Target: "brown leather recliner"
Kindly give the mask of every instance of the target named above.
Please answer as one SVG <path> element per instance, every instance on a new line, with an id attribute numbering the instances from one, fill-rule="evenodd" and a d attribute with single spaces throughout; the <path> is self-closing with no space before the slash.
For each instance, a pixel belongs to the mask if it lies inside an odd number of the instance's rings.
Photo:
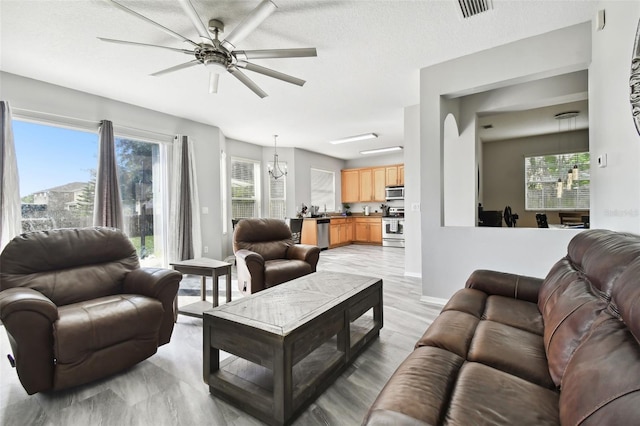
<path id="1" fill-rule="evenodd" d="M 236 258 L 238 285 L 240 291 L 246 294 L 251 294 L 296 278 L 315 272 L 319 258 L 320 250 L 317 246 L 298 244 L 294 244 L 291 231 L 287 224 L 280 219 L 258 218 L 251 218 L 238 221 L 233 236 L 233 248 Z"/>
<path id="2" fill-rule="evenodd" d="M 120 230 L 109 228 L 84 228 L 80 229 L 61 229 L 22 234 L 9 242 L 0 256 L 0 316 L 9 338 L 19 379 L 28 394 L 66 388 L 90 382 L 125 369 L 153 355 L 159 346 L 170 341 L 174 323 L 173 304 L 182 275 L 174 270 L 140 267 L 136 251 L 130 240 Z"/>

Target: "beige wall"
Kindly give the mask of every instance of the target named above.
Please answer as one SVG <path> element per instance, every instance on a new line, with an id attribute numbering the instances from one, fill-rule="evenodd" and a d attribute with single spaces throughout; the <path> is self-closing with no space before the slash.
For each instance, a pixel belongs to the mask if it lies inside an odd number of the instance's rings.
<path id="1" fill-rule="evenodd" d="M 513 213 L 517 213 L 519 217 L 517 227 L 537 227 L 535 215 L 541 211 L 525 211 L 524 174 L 524 157 L 549 154 L 558 154 L 572 152 L 582 152 L 589 151 L 589 140 L 588 129 L 574 132 L 568 132 L 484 143 L 483 147 L 482 172 L 483 197 L 481 201 L 485 210 L 503 210 L 507 205 L 511 206 Z M 557 212 L 546 212 L 550 223 L 559 223 L 559 217 Z"/>

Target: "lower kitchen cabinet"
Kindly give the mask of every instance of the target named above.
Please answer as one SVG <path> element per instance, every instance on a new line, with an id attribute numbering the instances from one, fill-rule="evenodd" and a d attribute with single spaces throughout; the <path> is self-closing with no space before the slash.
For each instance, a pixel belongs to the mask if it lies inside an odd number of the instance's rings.
<path id="1" fill-rule="evenodd" d="M 364 217 L 356 217 L 354 220 L 354 234 L 353 241 L 358 243 L 377 244 L 382 244 L 382 223 L 381 218 L 377 217 L 372 218 Z"/>
<path id="2" fill-rule="evenodd" d="M 330 236 L 330 248 L 346 245 L 351 243 L 353 239 L 353 223 L 351 218 L 331 218 L 330 226 L 329 230 Z"/>

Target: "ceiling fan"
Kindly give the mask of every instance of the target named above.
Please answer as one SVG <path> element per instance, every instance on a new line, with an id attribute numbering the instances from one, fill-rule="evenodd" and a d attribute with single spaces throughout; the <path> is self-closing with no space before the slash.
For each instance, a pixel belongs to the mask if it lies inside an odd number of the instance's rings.
<path id="1" fill-rule="evenodd" d="M 260 97 L 264 98 L 268 95 L 246 75 L 239 69 L 245 69 L 300 86 L 304 86 L 304 80 L 255 64 L 247 61 L 254 59 L 304 57 L 316 57 L 317 53 L 315 48 L 302 48 L 255 50 L 236 50 L 236 45 L 242 41 L 268 17 L 274 12 L 277 7 L 271 0 L 264 0 L 244 18 L 224 40 L 219 41 L 218 37 L 224 30 L 224 23 L 217 19 L 210 19 L 206 28 L 190 0 L 178 0 L 185 13 L 192 22 L 200 38 L 199 44 L 113 0 L 107 0 L 111 4 L 137 18 L 152 25 L 179 40 L 191 44 L 192 50 L 121 40 L 98 37 L 102 41 L 114 43 L 165 49 L 194 56 L 193 60 L 150 74 L 156 76 L 203 64 L 210 70 L 209 93 L 217 93 L 220 72 L 225 71 L 230 73 Z"/>

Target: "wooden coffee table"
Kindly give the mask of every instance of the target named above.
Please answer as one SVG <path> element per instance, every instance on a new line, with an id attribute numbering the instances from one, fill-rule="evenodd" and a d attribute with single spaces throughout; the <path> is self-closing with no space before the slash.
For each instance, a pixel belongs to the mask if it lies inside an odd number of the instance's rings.
<path id="1" fill-rule="evenodd" d="M 204 354 L 203 377 L 212 394 L 234 405 L 268 424 L 288 424 L 327 388 L 379 333 L 383 325 L 382 279 L 342 273 L 321 271 L 273 287 L 207 311 L 203 314 Z M 234 355 L 220 362 L 220 349 Z"/>

